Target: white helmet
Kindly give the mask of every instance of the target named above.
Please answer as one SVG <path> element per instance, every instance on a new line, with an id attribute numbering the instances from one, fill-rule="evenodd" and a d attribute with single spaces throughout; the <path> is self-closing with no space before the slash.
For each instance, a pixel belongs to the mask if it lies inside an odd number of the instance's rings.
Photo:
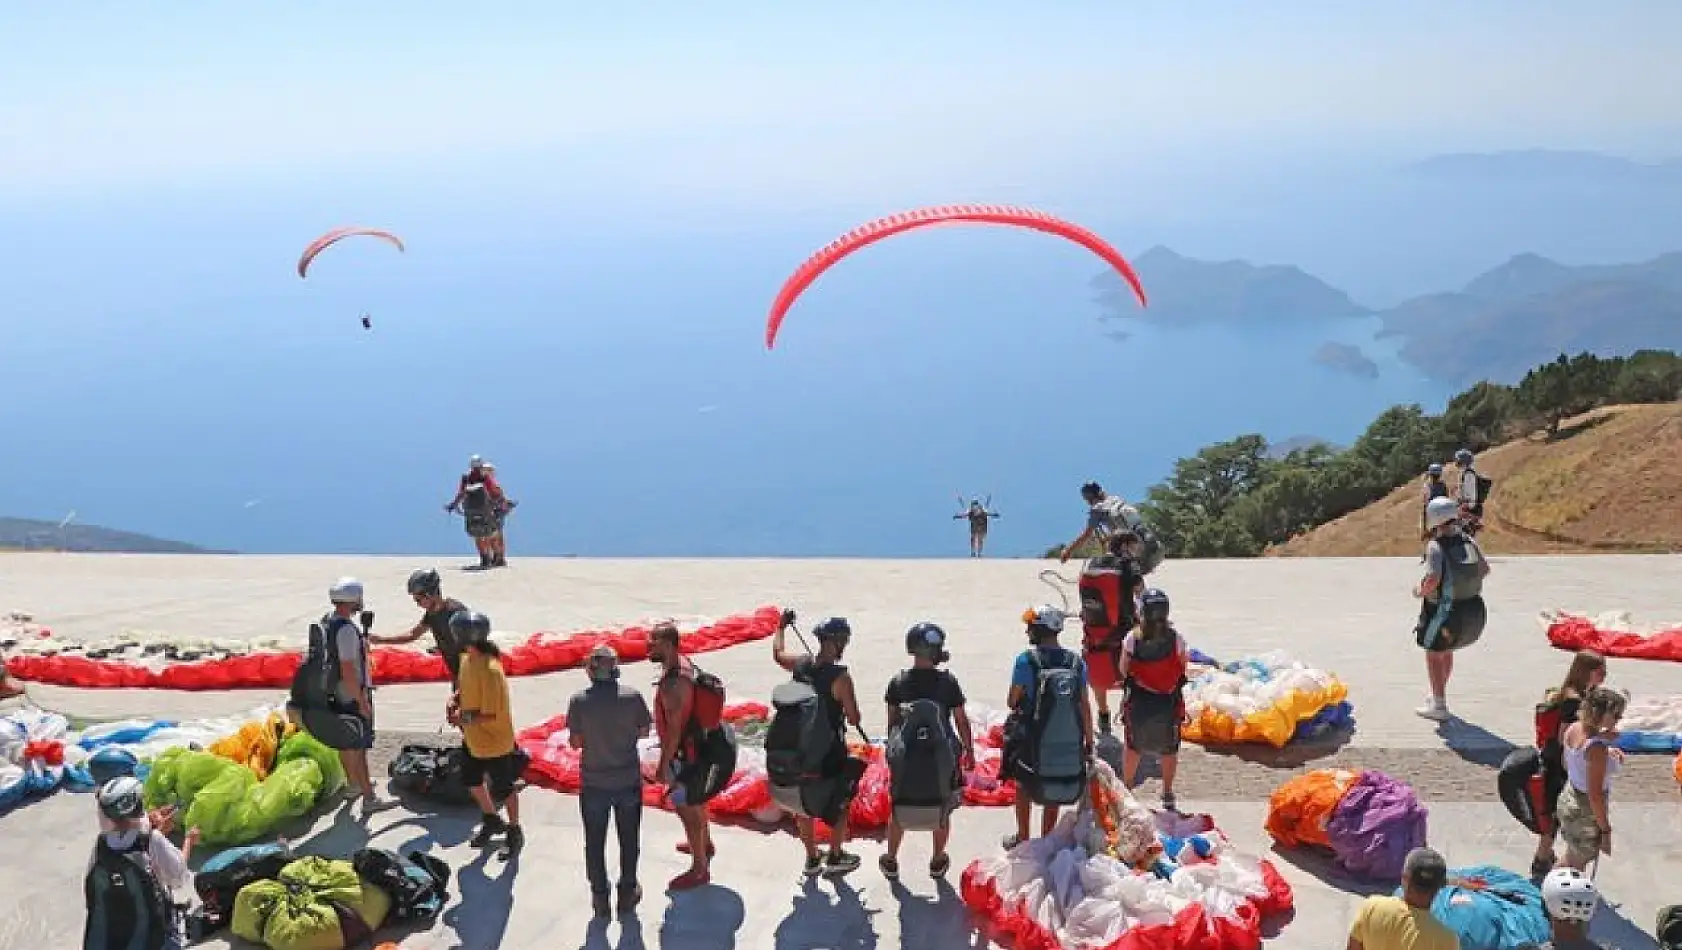
<path id="1" fill-rule="evenodd" d="M 1055 633 L 1063 631 L 1065 620 L 1065 614 L 1063 610 L 1050 604 L 1027 608 L 1022 617 L 1024 623 L 1042 627 Z"/>
<path id="2" fill-rule="evenodd" d="M 331 586 L 329 593 L 330 601 L 335 604 L 344 604 L 361 605 L 364 601 L 364 588 L 362 583 L 354 577 L 342 577 Z"/>
<path id="3" fill-rule="evenodd" d="M 1586 923 L 1592 919 L 1599 901 L 1598 892 L 1593 882 L 1578 869 L 1565 867 L 1552 869 L 1546 876 L 1540 888 L 1548 915 L 1556 920 Z"/>
<path id="4" fill-rule="evenodd" d="M 1434 529 L 1453 521 L 1459 516 L 1459 505 L 1454 499 L 1446 497 L 1438 497 L 1430 500 L 1426 505 L 1425 516 L 1426 528 Z"/>
<path id="5" fill-rule="evenodd" d="M 475 454 L 471 456 L 469 462 L 470 468 L 477 469 L 483 466 L 484 460 L 480 455 Z"/>
<path id="6" fill-rule="evenodd" d="M 96 799 L 101 812 L 111 820 L 126 820 L 139 817 L 144 810 L 143 793 L 143 785 L 138 779 L 124 776 L 112 779 L 105 783 L 97 792 Z"/>

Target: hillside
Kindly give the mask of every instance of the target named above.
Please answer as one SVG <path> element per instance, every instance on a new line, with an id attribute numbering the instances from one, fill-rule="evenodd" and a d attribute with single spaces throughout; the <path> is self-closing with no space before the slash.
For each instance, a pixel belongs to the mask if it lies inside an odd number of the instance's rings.
<path id="1" fill-rule="evenodd" d="M 1478 469 L 1496 482 L 1480 540 L 1490 554 L 1535 554 L 1682 551 L 1682 422 L 1682 404 L 1607 407 L 1569 421 L 1552 444 L 1538 435 L 1480 453 Z M 1274 556 L 1393 556 L 1419 553 L 1420 485 L 1413 481 L 1377 502 L 1295 538 L 1267 553 Z"/>
<path id="2" fill-rule="evenodd" d="M 1150 298 L 1149 308 L 1140 311 L 1118 276 L 1106 270 L 1092 281 L 1100 302 L 1111 317 L 1177 325 L 1292 320 L 1331 320 L 1366 315 L 1369 310 L 1352 301 L 1348 295 L 1294 266 L 1253 264 L 1239 260 L 1213 262 L 1186 257 L 1159 245 L 1131 259 Z"/>
<path id="3" fill-rule="evenodd" d="M 56 522 L 14 518 L 0 518 L 0 550 L 65 550 L 79 552 L 122 553 L 165 553 L 169 554 L 216 553 L 200 546 L 92 525 L 72 523 L 61 528 Z"/>

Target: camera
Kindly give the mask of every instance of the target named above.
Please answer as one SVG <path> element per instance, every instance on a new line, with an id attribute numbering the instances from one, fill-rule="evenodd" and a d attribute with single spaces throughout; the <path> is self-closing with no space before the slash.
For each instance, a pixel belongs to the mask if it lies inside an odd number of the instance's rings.
<path id="1" fill-rule="evenodd" d="M 363 610 L 360 614 L 360 624 L 364 632 L 368 632 L 371 628 L 375 619 L 375 613 L 371 610 Z"/>
<path id="2" fill-rule="evenodd" d="M 789 627 L 795 624 L 796 620 L 796 612 L 792 609 L 784 609 L 781 614 L 780 623 L 782 627 Z"/>

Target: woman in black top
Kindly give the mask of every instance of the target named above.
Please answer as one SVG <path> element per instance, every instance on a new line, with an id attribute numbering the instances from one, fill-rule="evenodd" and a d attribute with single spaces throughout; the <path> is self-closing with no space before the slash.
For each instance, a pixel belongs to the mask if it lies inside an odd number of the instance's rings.
<path id="1" fill-rule="evenodd" d="M 920 700 L 933 700 L 945 711 L 945 726 L 948 738 L 957 740 L 959 773 L 954 776 L 953 788 L 962 788 L 962 771 L 974 768 L 974 752 L 971 726 L 964 708 L 967 700 L 955 675 L 937 666 L 950 658 L 944 649 L 946 634 L 936 624 L 924 622 L 914 626 L 907 632 L 907 651 L 914 659 L 911 667 L 901 671 L 888 685 L 884 698 L 887 706 L 887 720 L 889 731 L 899 725 L 904 714 L 901 706 Z M 892 881 L 898 877 L 898 854 L 905 832 L 894 817 L 890 816 L 886 853 L 879 862 L 883 875 Z M 946 848 L 950 834 L 949 820 L 933 831 L 934 855 L 929 866 L 931 876 L 939 878 L 951 867 Z"/>

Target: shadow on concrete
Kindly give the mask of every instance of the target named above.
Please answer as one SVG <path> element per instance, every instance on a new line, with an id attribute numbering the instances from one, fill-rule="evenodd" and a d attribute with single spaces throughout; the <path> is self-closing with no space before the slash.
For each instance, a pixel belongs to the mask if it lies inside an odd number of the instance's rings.
<path id="1" fill-rule="evenodd" d="M 459 897 L 455 904 L 444 912 L 443 919 L 456 941 L 450 950 L 477 950 L 481 948 L 501 946 L 514 903 L 513 882 L 519 870 L 520 856 L 516 855 L 506 861 L 491 859 L 492 851 L 488 849 L 457 871 L 455 876 Z"/>
<path id="2" fill-rule="evenodd" d="M 745 906 L 740 896 L 732 890 L 712 883 L 691 891 L 671 894 L 670 901 L 660 928 L 659 937 L 662 950 L 732 950 L 736 945 L 736 934 L 745 920 Z"/>
<path id="3" fill-rule="evenodd" d="M 1398 882 L 1385 882 L 1356 877 L 1341 869 L 1330 854 L 1316 848 L 1282 847 L 1275 841 L 1270 850 L 1273 855 L 1301 871 L 1340 891 L 1359 896 L 1386 895 L 1394 892 Z"/>
<path id="4" fill-rule="evenodd" d="M 793 898 L 791 911 L 777 927 L 774 945 L 777 950 L 802 950 L 813 947 L 824 947 L 833 950 L 876 950 L 879 940 L 872 918 L 879 911 L 864 906 L 859 892 L 843 879 L 832 879 L 835 896 L 833 902 L 814 879 L 808 878 L 797 895 Z"/>
<path id="5" fill-rule="evenodd" d="M 1516 747 L 1512 742 L 1494 734 L 1474 723 L 1455 717 L 1437 725 L 1436 732 L 1448 748 L 1464 761 L 1491 769 L 1498 769 L 1504 760 Z"/>
<path id="6" fill-rule="evenodd" d="M 993 945 L 985 933 L 975 927 L 975 920 L 950 882 L 942 878 L 935 881 L 936 894 L 932 899 L 913 894 L 897 881 L 891 884 L 890 891 L 899 906 L 899 930 L 901 947 L 923 950 L 983 950 Z"/>
<path id="7" fill-rule="evenodd" d="M 1318 760 L 1335 756 L 1349 744 L 1355 733 L 1354 728 L 1331 729 L 1320 733 L 1310 740 L 1293 740 L 1280 749 L 1260 743 L 1220 744 L 1206 744 L 1197 747 L 1212 755 L 1227 756 L 1263 766 L 1285 770 L 1298 769 Z"/>
<path id="8" fill-rule="evenodd" d="M 1660 945 L 1654 937 L 1603 900 L 1590 924 L 1590 937 L 1620 950 L 1660 950 Z"/>
<path id="9" fill-rule="evenodd" d="M 645 950 L 642 921 L 635 913 L 619 917 L 619 933 L 616 940 L 610 940 L 608 935 L 611 924 L 609 918 L 599 917 L 593 918 L 587 928 L 584 940 L 579 950 Z"/>

